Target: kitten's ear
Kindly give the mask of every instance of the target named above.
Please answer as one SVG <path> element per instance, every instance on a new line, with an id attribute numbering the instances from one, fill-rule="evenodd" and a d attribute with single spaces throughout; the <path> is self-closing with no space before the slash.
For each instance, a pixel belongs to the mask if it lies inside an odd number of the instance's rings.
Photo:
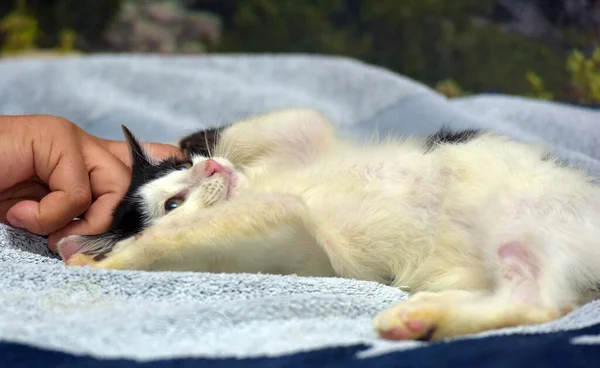
<path id="1" fill-rule="evenodd" d="M 140 144 L 135 137 L 131 132 L 125 125 L 121 125 L 126 141 L 129 147 L 130 155 L 132 162 L 132 169 L 134 170 L 146 167 L 151 165 L 151 161 L 146 151 L 142 148 Z"/>

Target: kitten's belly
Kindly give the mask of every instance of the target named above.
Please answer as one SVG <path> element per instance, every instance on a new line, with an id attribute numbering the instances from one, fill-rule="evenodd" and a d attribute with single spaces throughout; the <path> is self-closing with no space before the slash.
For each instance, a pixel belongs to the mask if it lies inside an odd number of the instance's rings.
<path id="1" fill-rule="evenodd" d="M 469 191 L 482 192 L 475 182 L 451 183 L 447 171 L 429 157 L 420 155 L 410 159 L 377 161 L 369 157 L 343 165 L 333 165 L 329 162 L 316 164 L 300 170 L 274 170 L 267 175 L 254 178 L 253 187 L 266 192 L 285 192 L 302 197 L 316 219 L 345 239 L 344 244 L 335 247 L 335 253 L 342 259 L 350 259 L 353 265 L 336 269 L 337 275 L 407 286 L 414 289 L 424 288 L 424 280 L 433 280 L 439 274 L 450 270 L 457 275 L 463 275 L 451 282 L 468 287 L 480 287 L 481 273 L 480 251 L 472 239 L 472 228 L 476 227 L 480 200 Z"/>
<path id="2" fill-rule="evenodd" d="M 410 275 L 418 268 L 420 263 L 432 253 L 440 219 L 444 197 L 445 183 L 442 173 L 429 166 L 408 165 L 393 165 L 388 161 L 375 166 L 372 160 L 365 163 L 355 163 L 344 169 L 331 170 L 316 165 L 308 169 L 272 175 L 258 186 L 264 191 L 286 192 L 302 197 L 319 223 L 324 223 L 330 231 L 334 231 L 345 239 L 345 244 L 334 249 L 342 259 L 350 257 L 356 266 L 336 270 L 340 276 L 353 277 L 387 283 L 397 281 L 402 274 Z"/>

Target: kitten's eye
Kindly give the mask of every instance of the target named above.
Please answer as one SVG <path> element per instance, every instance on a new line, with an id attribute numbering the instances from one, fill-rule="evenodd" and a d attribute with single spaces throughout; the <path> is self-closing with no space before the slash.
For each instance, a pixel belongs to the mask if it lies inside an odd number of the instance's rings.
<path id="1" fill-rule="evenodd" d="M 177 208 L 181 205 L 182 205 L 184 201 L 182 199 L 176 198 L 171 198 L 165 202 L 164 208 L 167 213 Z"/>
<path id="2" fill-rule="evenodd" d="M 189 169 L 194 165 L 190 162 L 186 162 L 176 166 L 175 170 L 184 171 Z"/>

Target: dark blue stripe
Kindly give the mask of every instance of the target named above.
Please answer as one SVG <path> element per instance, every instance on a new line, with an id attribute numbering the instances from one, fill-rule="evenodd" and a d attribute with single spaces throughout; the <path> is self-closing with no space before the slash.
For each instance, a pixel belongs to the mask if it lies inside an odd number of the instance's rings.
<path id="1" fill-rule="evenodd" d="M 367 359 L 358 359 L 354 356 L 358 352 L 367 348 L 363 344 L 344 348 L 331 348 L 273 358 L 229 359 L 207 359 L 203 358 L 171 359 L 139 363 L 133 360 L 117 359 L 103 360 L 85 356 L 80 356 L 45 350 L 14 343 L 0 343 L 0 367 L 95 367 L 118 368 L 173 368 L 201 367 L 224 368 L 236 367 L 297 368 L 330 367 L 350 368 L 363 367 L 417 367 L 421 368 L 448 367 L 522 368 L 543 367 L 547 368 L 592 367 L 600 367 L 600 345 L 571 345 L 570 339 L 583 335 L 600 335 L 600 323 L 590 327 L 573 331 L 531 335 L 520 335 L 500 336 L 446 343 L 436 343 L 426 347 L 400 352 L 389 353 L 384 355 Z"/>

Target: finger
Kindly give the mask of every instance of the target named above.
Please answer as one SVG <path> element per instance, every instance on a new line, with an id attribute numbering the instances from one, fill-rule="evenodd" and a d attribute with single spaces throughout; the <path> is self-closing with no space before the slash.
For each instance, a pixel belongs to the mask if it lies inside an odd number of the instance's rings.
<path id="1" fill-rule="evenodd" d="M 145 148 L 150 156 L 158 159 L 162 159 L 175 156 L 176 157 L 183 158 L 184 156 L 179 147 L 170 144 L 156 143 L 147 143 Z"/>
<path id="2" fill-rule="evenodd" d="M 122 162 L 102 147 L 96 144 L 90 144 L 85 151 L 84 156 L 88 164 L 88 168 L 91 188 L 94 201 L 80 220 L 74 221 L 64 228 L 50 234 L 48 241 L 50 248 L 54 249 L 57 242 L 62 238 L 69 235 L 85 235 L 102 233 L 109 229 L 113 219 L 112 215 L 114 210 L 120 201 L 124 197 L 130 182 L 130 171 Z"/>
<path id="3" fill-rule="evenodd" d="M 154 143 L 143 143 L 142 146 L 150 156 L 159 160 L 170 157 L 177 157 L 182 158 L 184 157 L 179 147 L 170 144 Z M 115 141 L 103 140 L 102 144 L 115 156 L 119 158 L 124 164 L 131 168 L 131 161 L 128 144 L 123 141 Z"/>
<path id="4" fill-rule="evenodd" d="M 73 221 L 65 227 L 53 233 L 48 236 L 48 245 L 51 250 L 57 252 L 57 243 L 63 238 L 70 235 L 85 235 L 98 234 L 108 230 L 112 222 L 112 213 L 115 206 L 121 198 L 113 194 L 105 194 L 96 200 L 88 210 L 82 219 Z"/>
<path id="5" fill-rule="evenodd" d="M 51 192 L 40 201 L 22 201 L 13 206 L 7 214 L 7 219 L 11 225 L 26 229 L 31 232 L 41 235 L 46 235 L 65 226 L 82 213 L 86 211 L 90 204 L 92 199 L 89 180 L 79 141 L 78 128 L 66 120 L 50 117 L 37 117 L 46 119 L 43 124 L 37 124 L 39 136 L 32 141 L 33 155 L 33 164 L 38 177 L 47 184 Z"/>
<path id="6" fill-rule="evenodd" d="M 43 183 L 32 181 L 27 181 L 29 182 L 20 183 L 4 191 L 0 197 L 0 222 L 7 224 L 6 215 L 11 207 L 20 202 L 26 200 L 39 201 L 45 196 L 49 194 L 49 190 Z"/>
<path id="7" fill-rule="evenodd" d="M 42 182 L 34 178 L 34 179 L 19 183 L 10 188 L 3 190 L 0 194 L 0 202 L 7 200 L 19 198 L 29 198 L 27 197 L 36 198 L 39 200 L 49 192 L 49 188 Z"/>
<path id="8" fill-rule="evenodd" d="M 36 199 L 19 201 L 9 209 L 6 215 L 7 222 L 12 226 L 25 229 L 33 233 L 40 235 L 47 235 L 67 225 L 75 218 L 83 213 L 89 202 L 87 198 L 91 197 L 87 194 L 82 192 L 79 194 L 68 193 L 64 191 L 55 191 L 50 193 L 38 201 Z"/>

